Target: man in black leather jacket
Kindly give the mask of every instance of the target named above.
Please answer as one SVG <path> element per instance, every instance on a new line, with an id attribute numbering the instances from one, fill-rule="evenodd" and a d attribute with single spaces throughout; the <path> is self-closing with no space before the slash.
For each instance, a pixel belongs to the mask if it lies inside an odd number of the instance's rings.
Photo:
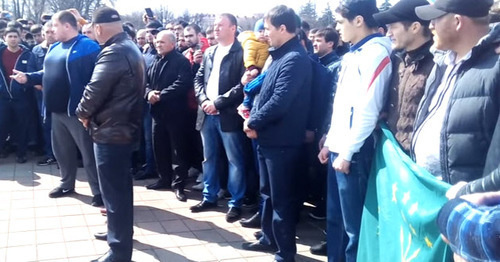
<path id="1" fill-rule="evenodd" d="M 136 46 L 123 31 L 120 17 L 116 10 L 106 7 L 94 11 L 93 21 L 96 37 L 103 48 L 98 56 L 91 80 L 85 89 L 84 94 L 76 111 L 77 116 L 86 128 L 90 129 L 93 140 L 99 179 L 101 186 L 103 200 L 107 211 L 108 227 L 107 239 L 110 249 L 107 253 L 95 261 L 131 261 L 132 251 L 133 219 L 133 198 L 132 179 L 129 174 L 130 160 L 134 144 L 139 137 L 142 114 L 142 106 L 145 81 L 145 63 L 141 54 Z"/>

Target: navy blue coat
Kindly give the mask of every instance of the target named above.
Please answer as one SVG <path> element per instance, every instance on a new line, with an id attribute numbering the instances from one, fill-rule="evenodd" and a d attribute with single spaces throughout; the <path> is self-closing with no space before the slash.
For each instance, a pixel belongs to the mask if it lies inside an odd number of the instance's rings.
<path id="1" fill-rule="evenodd" d="M 273 61 L 267 71 L 259 97 L 258 101 L 252 110 L 248 124 L 249 128 L 253 129 L 257 131 L 259 145 L 266 147 L 275 146 L 279 147 L 286 146 L 298 146 L 304 143 L 306 127 L 308 121 L 310 104 L 312 71 L 311 62 L 304 48 L 301 46 L 297 37 L 296 37 L 283 44 L 280 48 L 270 51 Z"/>
<path id="2" fill-rule="evenodd" d="M 0 97 L 6 99 L 12 99 L 16 100 L 27 101 L 26 98 L 30 96 L 28 94 L 33 94 L 33 86 L 29 84 L 21 84 L 16 81 L 12 80 L 9 85 L 9 76 L 5 71 L 3 64 L 4 63 L 0 63 L 0 73 L 2 78 L 0 81 Z M 35 61 L 32 52 L 28 49 L 21 45 L 22 52 L 15 65 L 15 69 L 22 72 L 31 72 L 35 71 Z M 0 58 L 3 54 L 3 53 L 8 47 L 4 44 L 0 45 Z"/>

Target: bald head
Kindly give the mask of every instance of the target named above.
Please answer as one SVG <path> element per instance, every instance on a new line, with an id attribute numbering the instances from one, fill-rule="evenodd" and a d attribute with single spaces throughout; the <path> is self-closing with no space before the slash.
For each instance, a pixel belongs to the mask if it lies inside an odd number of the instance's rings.
<path id="1" fill-rule="evenodd" d="M 155 44 L 156 49 L 159 55 L 163 57 L 175 49 L 176 39 L 176 37 L 174 33 L 168 30 L 163 30 L 158 33 L 156 37 Z"/>
<path id="2" fill-rule="evenodd" d="M 137 31 L 136 38 L 137 44 L 141 47 L 145 45 L 146 45 L 146 31 L 145 29 L 141 29 Z"/>
<path id="3" fill-rule="evenodd" d="M 94 24 L 94 31 L 96 39 L 100 44 L 105 44 L 109 39 L 117 34 L 122 33 L 123 31 L 123 25 L 121 21 L 116 21 L 118 22 L 102 23 Z"/>

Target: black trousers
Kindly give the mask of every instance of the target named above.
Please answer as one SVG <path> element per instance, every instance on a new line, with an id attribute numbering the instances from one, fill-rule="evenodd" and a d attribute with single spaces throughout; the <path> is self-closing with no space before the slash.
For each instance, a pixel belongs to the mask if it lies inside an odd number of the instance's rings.
<path id="1" fill-rule="evenodd" d="M 161 179 L 168 183 L 172 183 L 173 188 L 183 189 L 184 188 L 188 170 L 190 166 L 190 145 L 188 133 L 189 131 L 189 121 L 184 117 L 178 115 L 174 118 L 170 118 L 163 116 L 157 117 L 153 117 L 153 150 L 158 173 Z M 173 164 L 174 155 L 175 153 L 175 157 L 177 166 L 174 171 L 172 166 Z"/>

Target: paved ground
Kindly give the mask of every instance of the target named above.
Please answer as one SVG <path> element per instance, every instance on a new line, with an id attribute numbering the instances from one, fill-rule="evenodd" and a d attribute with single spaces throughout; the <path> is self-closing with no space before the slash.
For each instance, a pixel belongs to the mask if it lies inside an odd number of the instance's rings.
<path id="1" fill-rule="evenodd" d="M 57 199 L 48 198 L 48 192 L 60 183 L 56 166 L 37 167 L 33 160 L 25 164 L 16 164 L 14 158 L 0 159 L 0 261 L 13 262 L 42 261 L 89 261 L 96 258 L 108 250 L 106 242 L 93 239 L 93 233 L 105 230 L 105 218 L 99 214 L 99 209 L 89 205 L 91 199 L 90 190 L 86 182 L 83 169 L 79 169 L 76 193 L 68 197 Z M 200 192 L 187 192 L 190 199 L 187 203 L 178 202 L 171 191 L 149 191 L 143 186 L 152 180 L 135 182 L 134 187 L 135 208 L 134 241 L 133 260 L 138 262 L 161 261 L 254 261 L 259 262 L 272 261 L 273 257 L 269 254 L 245 251 L 240 249 L 241 243 L 253 239 L 254 229 L 243 228 L 237 223 L 230 224 L 225 221 L 225 203 L 221 203 L 218 211 L 191 214 L 188 207 L 197 203 L 200 197 Z M 311 221 L 305 216 L 306 210 L 298 227 L 297 246 L 298 252 L 297 261 L 326 261 L 325 257 L 312 256 L 309 252 L 309 247 L 323 239 L 321 223 Z M 250 212 L 246 211 L 245 216 L 249 216 Z"/>

